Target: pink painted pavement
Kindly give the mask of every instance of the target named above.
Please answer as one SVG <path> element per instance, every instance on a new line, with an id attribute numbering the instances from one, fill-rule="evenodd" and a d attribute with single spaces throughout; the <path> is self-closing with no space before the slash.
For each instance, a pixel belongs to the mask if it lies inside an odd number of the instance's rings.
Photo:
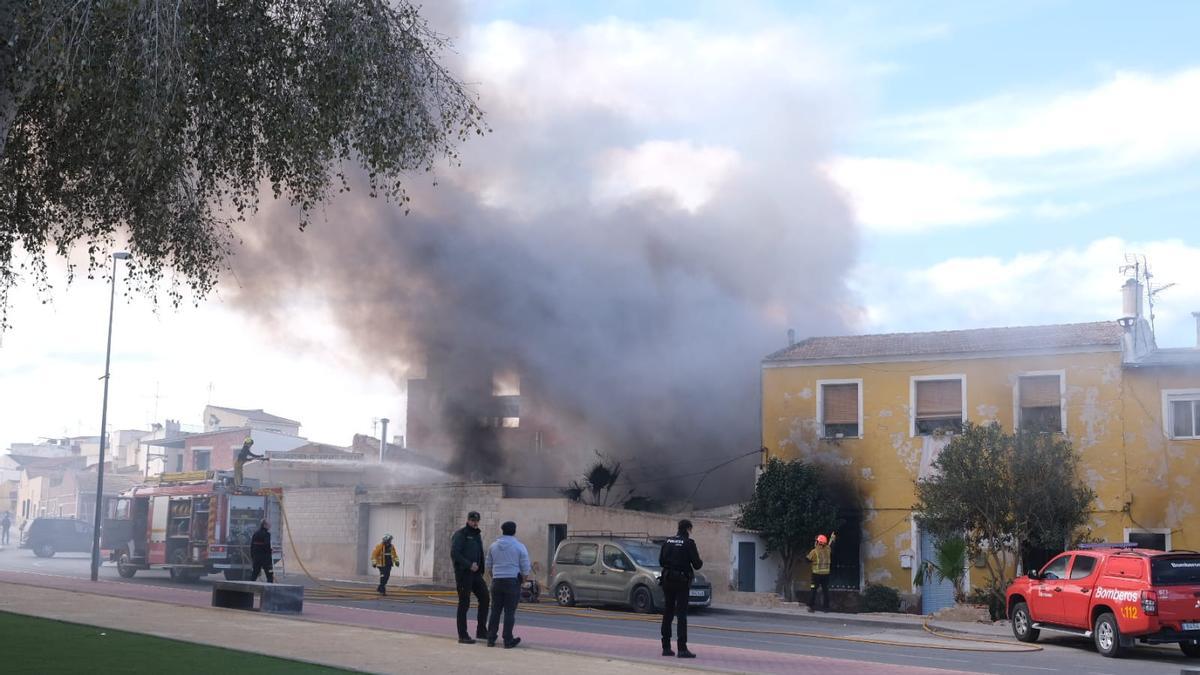
<path id="1" fill-rule="evenodd" d="M 772 673 L 830 673 L 874 675 L 946 675 L 957 671 L 868 662 L 712 645 L 694 642 L 693 646 L 700 656 L 693 665 L 706 669 L 736 672 Z M 518 612 L 518 624 L 523 646 L 581 654 L 628 659 L 675 666 L 692 666 L 659 656 L 660 643 L 656 636 L 649 638 L 636 638 L 578 631 L 520 625 Z M 87 579 L 38 573 L 0 570 L 0 582 L 53 588 L 84 593 L 207 608 L 211 605 L 211 591 L 207 589 L 161 586 L 114 580 L 91 581 Z M 309 601 L 298 619 L 452 638 L 456 633 L 455 620 L 450 617 L 438 617 L 321 603 Z"/>

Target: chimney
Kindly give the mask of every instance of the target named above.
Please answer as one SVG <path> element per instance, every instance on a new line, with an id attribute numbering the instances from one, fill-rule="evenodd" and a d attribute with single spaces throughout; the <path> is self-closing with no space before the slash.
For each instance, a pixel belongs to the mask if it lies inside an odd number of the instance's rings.
<path id="1" fill-rule="evenodd" d="M 1126 281 L 1122 288 L 1122 298 L 1123 302 L 1122 319 L 1135 320 L 1142 318 L 1142 286 L 1135 278 L 1126 279 Z"/>
<path id="2" fill-rule="evenodd" d="M 381 428 L 379 456 L 379 461 L 383 462 L 385 457 L 387 441 L 387 426 L 390 420 L 387 418 L 380 418 Z"/>
<path id="3" fill-rule="evenodd" d="M 1191 313 L 1196 322 L 1196 347 L 1200 349 L 1200 311 Z"/>

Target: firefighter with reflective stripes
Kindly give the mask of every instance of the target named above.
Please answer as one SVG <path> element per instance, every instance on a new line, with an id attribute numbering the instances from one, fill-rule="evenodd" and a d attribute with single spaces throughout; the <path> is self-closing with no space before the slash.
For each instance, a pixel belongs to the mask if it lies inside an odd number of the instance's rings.
<path id="1" fill-rule="evenodd" d="M 818 585 L 823 589 L 823 611 L 828 612 L 830 607 L 829 594 L 829 577 L 831 569 L 831 550 L 836 537 L 836 533 L 832 533 L 827 537 L 821 534 L 816 537 L 816 546 L 808 553 L 807 558 L 812 566 L 812 571 L 808 612 L 814 612 Z"/>
<path id="2" fill-rule="evenodd" d="M 380 571 L 380 581 L 376 592 L 382 595 L 386 595 L 386 588 L 390 575 L 392 567 L 398 565 L 398 554 L 393 542 L 392 534 L 385 534 L 381 542 L 375 546 L 371 555 L 371 565 Z"/>

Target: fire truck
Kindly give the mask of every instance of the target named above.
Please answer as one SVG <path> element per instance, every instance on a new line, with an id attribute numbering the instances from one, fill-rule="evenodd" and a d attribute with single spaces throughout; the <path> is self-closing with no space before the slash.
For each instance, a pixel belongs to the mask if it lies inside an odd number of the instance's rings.
<path id="1" fill-rule="evenodd" d="M 277 565 L 282 558 L 281 488 L 260 488 L 256 480 L 246 479 L 240 488 L 234 488 L 231 471 L 167 473 L 108 500 L 101 529 L 101 552 L 115 564 L 121 577 L 132 578 L 138 570 L 167 569 L 175 581 L 193 581 L 204 575 L 222 572 L 227 580 L 248 580 L 251 570 L 250 539 L 264 518 L 272 525 L 272 559 Z"/>

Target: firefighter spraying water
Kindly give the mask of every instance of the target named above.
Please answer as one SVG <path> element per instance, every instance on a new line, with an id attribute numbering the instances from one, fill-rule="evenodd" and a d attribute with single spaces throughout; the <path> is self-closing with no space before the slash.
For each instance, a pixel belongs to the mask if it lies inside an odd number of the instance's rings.
<path id="1" fill-rule="evenodd" d="M 251 449 L 254 442 L 252 438 L 246 437 L 242 446 L 234 462 L 234 487 L 240 487 L 243 483 L 244 469 L 245 464 L 251 461 L 270 461 L 266 456 L 253 453 Z"/>

